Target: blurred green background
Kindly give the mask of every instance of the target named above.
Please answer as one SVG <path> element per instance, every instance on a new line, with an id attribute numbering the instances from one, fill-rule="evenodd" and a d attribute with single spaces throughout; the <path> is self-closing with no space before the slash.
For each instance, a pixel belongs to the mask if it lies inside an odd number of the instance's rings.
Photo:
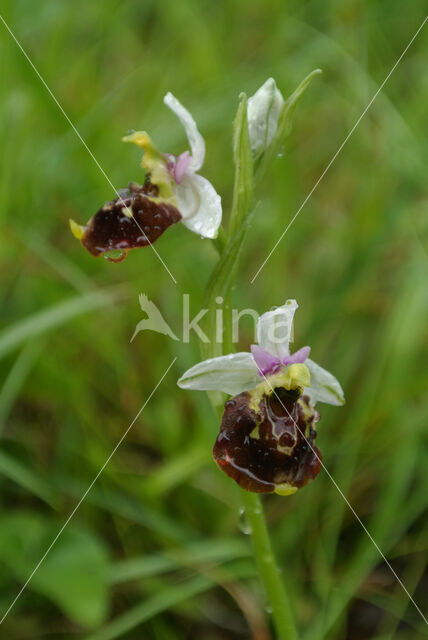
<path id="1" fill-rule="evenodd" d="M 425 17 L 424 2 L 342 0 L 306 1 L 84 0 L 1 0 L 1 13 L 116 187 L 142 179 L 139 150 L 119 141 L 130 128 L 149 130 L 161 150 L 179 153 L 187 147 L 182 128 L 161 101 L 169 89 L 192 111 L 208 144 L 204 173 L 222 195 L 225 217 L 231 204 L 233 176 L 231 130 L 240 91 L 250 95 L 271 75 L 286 96 L 312 68 L 323 68 L 299 104 L 285 149 L 256 195 L 261 202 L 246 241 L 233 302 L 236 308 L 252 307 L 260 313 L 293 297 L 300 303 L 295 330 L 296 346 L 311 344 L 314 359 L 339 377 L 348 400 L 344 408 L 323 407 L 318 440 L 328 469 L 420 606 L 426 606 L 427 493 L 426 386 L 426 312 L 428 25 L 424 27 L 378 98 L 253 285 L 250 280 Z M 175 332 L 181 331 L 181 293 L 190 293 L 192 312 L 199 310 L 206 281 L 216 261 L 215 249 L 180 225 L 167 231 L 155 246 L 177 279 L 176 287 L 150 248 L 132 252 L 124 263 L 116 265 L 89 256 L 69 233 L 68 217 L 84 223 L 113 191 L 4 27 L 0 25 L 1 202 L 0 455 L 0 613 L 5 611 L 172 360 L 177 361 L 0 628 L 0 638 L 50 638 L 190 640 L 273 638 L 269 614 L 255 571 L 236 486 L 214 466 L 210 453 L 218 425 L 205 394 L 179 391 L 175 380 L 200 357 L 197 337 L 187 345 L 144 331 L 129 343 L 136 324 L 143 317 L 137 297 L 142 291 L 157 304 Z M 412 640 L 426 636 L 427 627 L 327 475 L 322 472 L 316 481 L 290 498 L 268 497 L 264 505 L 303 640 Z M 238 348 L 247 349 L 253 338 L 248 324 Z"/>

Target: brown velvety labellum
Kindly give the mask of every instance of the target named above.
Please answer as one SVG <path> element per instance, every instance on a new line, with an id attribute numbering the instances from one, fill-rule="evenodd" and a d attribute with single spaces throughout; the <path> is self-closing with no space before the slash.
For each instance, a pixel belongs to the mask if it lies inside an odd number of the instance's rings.
<path id="1" fill-rule="evenodd" d="M 106 252 L 117 250 L 126 252 L 130 249 L 147 246 L 152 243 L 170 226 L 180 221 L 181 216 L 177 208 L 165 202 L 154 202 L 146 196 L 157 197 L 157 187 L 146 180 L 144 187 L 134 183 L 130 183 L 129 187 L 118 192 L 121 197 L 106 203 L 90 220 L 81 239 L 82 243 L 89 252 L 96 257 Z M 132 218 L 128 215 L 132 211 Z"/>
<path id="2" fill-rule="evenodd" d="M 277 486 L 286 483 L 299 489 L 316 477 L 321 467 L 321 452 L 313 445 L 316 436 L 315 425 L 319 420 L 319 413 L 310 405 L 308 396 L 299 397 L 298 391 L 290 391 L 277 387 L 271 395 L 263 395 L 256 412 L 250 406 L 252 398 L 251 392 L 243 392 L 226 402 L 219 434 L 215 443 L 213 451 L 214 458 L 220 469 L 233 479 L 243 488 L 252 492 L 265 493 L 273 492 Z"/>

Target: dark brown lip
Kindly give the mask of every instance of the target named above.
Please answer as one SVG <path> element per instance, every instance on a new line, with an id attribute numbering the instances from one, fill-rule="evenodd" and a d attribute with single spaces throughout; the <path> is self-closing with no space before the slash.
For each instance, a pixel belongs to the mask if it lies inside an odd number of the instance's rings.
<path id="1" fill-rule="evenodd" d="M 131 182 L 127 189 L 120 190 L 118 199 L 105 203 L 90 220 L 81 239 L 82 244 L 93 256 L 97 257 L 107 252 L 116 251 L 124 252 L 123 257 L 113 258 L 113 261 L 122 261 L 130 249 L 144 247 L 156 241 L 164 232 L 167 228 L 181 220 L 181 215 L 176 207 L 167 202 L 150 199 L 157 196 L 157 188 L 148 181 L 142 186 Z M 130 211 L 133 217 L 128 216 Z"/>
<path id="2" fill-rule="evenodd" d="M 321 467 L 321 455 L 314 442 L 316 436 L 315 425 L 319 419 L 319 413 L 310 405 L 308 396 L 299 397 L 299 392 L 276 388 L 272 394 L 263 396 L 256 411 L 250 407 L 252 397 L 250 392 L 241 393 L 226 403 L 219 434 L 213 449 L 213 456 L 219 468 L 232 478 L 244 489 L 259 493 L 272 493 L 279 484 L 288 484 L 297 489 L 302 487 L 316 477 Z"/>

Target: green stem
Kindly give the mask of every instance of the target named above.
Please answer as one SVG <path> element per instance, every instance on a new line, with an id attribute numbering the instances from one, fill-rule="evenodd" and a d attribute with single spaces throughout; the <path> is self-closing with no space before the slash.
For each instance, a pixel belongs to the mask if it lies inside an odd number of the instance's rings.
<path id="1" fill-rule="evenodd" d="M 296 640 L 298 636 L 294 623 L 288 596 L 276 562 L 264 514 L 262 503 L 258 494 L 241 490 L 242 498 L 245 510 L 245 515 L 251 535 L 254 554 L 261 579 L 263 583 L 271 610 L 278 640 Z"/>
<path id="2" fill-rule="evenodd" d="M 218 236 L 213 241 L 213 243 L 219 254 L 221 256 L 225 249 L 227 242 L 226 235 L 224 230 L 222 226 L 221 225 L 218 232 Z"/>
<path id="3" fill-rule="evenodd" d="M 214 357 L 233 350 L 231 321 L 227 321 L 224 329 L 223 344 L 219 345 L 215 344 L 216 301 L 220 296 L 223 300 L 223 308 L 230 313 L 230 298 L 241 249 L 251 215 L 254 185 L 254 174 L 247 120 L 247 98 L 242 93 L 234 126 L 234 149 L 235 179 L 232 209 L 227 234 L 221 227 L 218 237 L 214 242 L 219 254 L 219 260 L 206 288 L 206 305 L 209 310 L 207 334 L 211 340 L 202 351 L 204 358 Z M 274 555 L 261 501 L 259 495 L 242 490 L 242 497 L 246 518 L 251 532 L 254 555 L 261 580 L 263 584 L 277 634 L 277 640 L 297 640 L 297 632 L 294 623 L 289 599 Z M 281 122 L 281 130 L 283 134 L 294 105 L 304 88 L 303 84 L 289 99 L 290 104 Z M 209 398 L 221 421 L 223 411 L 223 401 L 209 392 Z"/>

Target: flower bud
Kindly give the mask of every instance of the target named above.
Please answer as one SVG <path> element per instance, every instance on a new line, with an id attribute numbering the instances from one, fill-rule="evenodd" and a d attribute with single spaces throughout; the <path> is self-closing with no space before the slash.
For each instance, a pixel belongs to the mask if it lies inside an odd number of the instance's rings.
<path id="1" fill-rule="evenodd" d="M 281 92 L 277 89 L 274 78 L 269 78 L 257 91 L 255 94 L 248 99 L 247 111 L 249 134 L 251 148 L 255 157 L 260 156 L 267 148 L 271 143 L 277 129 L 279 117 L 285 102 Z"/>

